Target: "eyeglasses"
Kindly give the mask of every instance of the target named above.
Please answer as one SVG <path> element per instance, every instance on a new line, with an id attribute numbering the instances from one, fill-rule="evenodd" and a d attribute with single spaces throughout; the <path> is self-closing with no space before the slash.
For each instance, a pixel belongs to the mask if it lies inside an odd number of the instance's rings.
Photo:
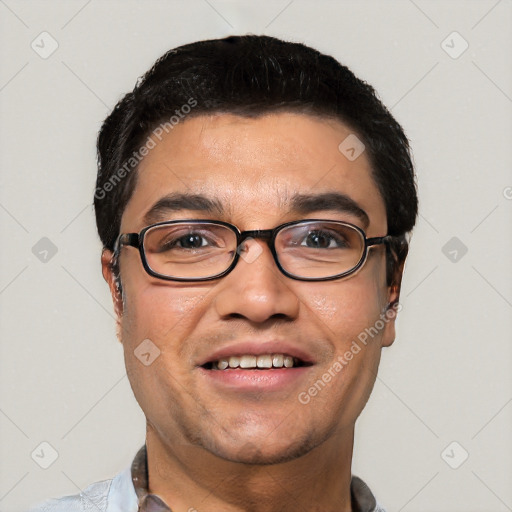
<path id="1" fill-rule="evenodd" d="M 363 229 L 349 223 L 338 221 L 310 219 L 286 223 L 267 230 L 240 231 L 236 226 L 222 221 L 198 220 L 179 220 L 162 222 L 145 227 L 138 233 L 119 234 L 114 247 L 114 257 L 117 258 L 123 245 L 138 248 L 144 268 L 149 275 L 166 280 L 188 282 L 206 281 L 221 278 L 233 270 L 242 255 L 243 260 L 247 241 L 258 238 L 266 240 L 278 268 L 285 276 L 301 281 L 322 281 L 338 279 L 351 275 L 363 266 L 367 258 L 370 247 L 386 243 L 396 237 L 386 236 L 367 238 Z"/>

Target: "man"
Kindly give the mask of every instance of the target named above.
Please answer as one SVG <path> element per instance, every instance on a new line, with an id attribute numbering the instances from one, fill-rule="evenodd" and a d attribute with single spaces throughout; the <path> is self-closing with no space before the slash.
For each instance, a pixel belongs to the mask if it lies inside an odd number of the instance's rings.
<path id="1" fill-rule="evenodd" d="M 116 106 L 103 125 L 98 140 L 99 167 L 95 200 L 97 227 L 104 247 L 102 258 L 103 275 L 111 290 L 129 381 L 147 420 L 146 442 L 129 468 L 113 479 L 91 485 L 82 495 L 49 501 L 37 510 L 66 511 L 276 512 L 281 511 L 360 512 L 384 511 L 363 481 L 350 473 L 355 423 L 370 396 L 376 377 L 382 349 L 393 344 L 402 270 L 408 249 L 406 234 L 413 229 L 417 212 L 417 198 L 408 142 L 400 126 L 378 100 L 373 89 L 332 58 L 307 47 L 264 36 L 245 36 L 193 43 L 167 52 Z"/>

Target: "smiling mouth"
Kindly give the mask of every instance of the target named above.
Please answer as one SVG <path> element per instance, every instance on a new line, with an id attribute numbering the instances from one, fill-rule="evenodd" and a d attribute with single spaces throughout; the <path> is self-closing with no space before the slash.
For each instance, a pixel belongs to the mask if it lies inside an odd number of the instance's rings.
<path id="1" fill-rule="evenodd" d="M 208 362 L 201 367 L 207 370 L 219 370 L 223 371 L 236 370 L 259 370 L 288 369 L 312 365 L 300 359 L 289 355 L 276 353 L 277 354 L 249 355 L 251 354 L 232 356 Z"/>

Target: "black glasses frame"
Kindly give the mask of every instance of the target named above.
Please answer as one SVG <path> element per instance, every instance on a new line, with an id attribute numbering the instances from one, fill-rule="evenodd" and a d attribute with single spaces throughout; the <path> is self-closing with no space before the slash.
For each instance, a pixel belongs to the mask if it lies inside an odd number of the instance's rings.
<path id="1" fill-rule="evenodd" d="M 234 225 L 223 221 L 214 221 L 207 219 L 178 220 L 166 221 L 153 224 L 144 228 L 138 233 L 127 233 L 119 235 L 114 245 L 114 258 L 118 258 L 121 246 L 130 246 L 138 248 L 144 269 L 151 276 L 168 281 L 193 282 L 211 281 L 226 276 L 235 268 L 240 258 L 238 249 L 232 262 L 226 270 L 216 275 L 199 278 L 183 278 L 167 276 L 154 271 L 149 265 L 146 258 L 144 247 L 144 236 L 150 229 L 160 226 L 182 223 L 193 224 L 208 224 L 225 226 L 233 231 L 237 238 L 237 249 L 246 240 L 250 238 L 266 240 L 278 269 L 286 276 L 294 280 L 307 281 L 328 281 L 343 278 L 353 274 L 363 266 L 367 259 L 370 247 L 390 242 L 392 239 L 399 238 L 391 235 L 367 238 L 365 232 L 359 227 L 347 222 L 322 219 L 305 219 L 282 224 L 272 229 L 241 231 Z M 279 232 L 286 227 L 311 222 L 328 222 L 348 226 L 356 230 L 362 237 L 364 241 L 364 249 L 360 259 L 356 266 L 349 270 L 333 276 L 306 278 L 298 276 L 287 271 L 282 267 L 275 249 L 275 240 Z"/>

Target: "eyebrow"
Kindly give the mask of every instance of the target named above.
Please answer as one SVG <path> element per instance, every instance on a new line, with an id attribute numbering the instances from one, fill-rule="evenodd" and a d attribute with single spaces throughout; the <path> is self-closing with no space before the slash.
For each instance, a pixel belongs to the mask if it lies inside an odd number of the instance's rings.
<path id="1" fill-rule="evenodd" d="M 160 198 L 144 215 L 143 222 L 147 225 L 162 221 L 168 220 L 168 213 L 184 210 L 212 213 L 222 216 L 225 211 L 220 201 L 200 194 L 178 193 L 173 193 Z M 297 194 L 292 197 L 289 211 L 303 215 L 318 211 L 334 211 L 355 216 L 362 222 L 366 229 L 369 224 L 369 218 L 367 213 L 351 198 L 345 194 L 333 192 L 318 194 Z"/>
<path id="2" fill-rule="evenodd" d="M 188 210 L 215 213 L 219 215 L 223 215 L 224 209 L 221 203 L 215 199 L 212 199 L 200 194 L 178 193 L 172 193 L 161 198 L 148 210 L 144 216 L 143 221 L 146 226 L 158 222 L 168 220 L 167 215 L 171 212 L 183 210 Z"/>
<path id="3" fill-rule="evenodd" d="M 327 193 L 310 195 L 298 194 L 292 197 L 291 205 L 293 210 L 301 214 L 308 214 L 317 211 L 323 211 L 330 210 L 353 215 L 358 218 L 363 223 L 365 230 L 369 225 L 369 217 L 365 210 L 354 200 L 348 196 L 341 193 L 331 192 Z"/>

